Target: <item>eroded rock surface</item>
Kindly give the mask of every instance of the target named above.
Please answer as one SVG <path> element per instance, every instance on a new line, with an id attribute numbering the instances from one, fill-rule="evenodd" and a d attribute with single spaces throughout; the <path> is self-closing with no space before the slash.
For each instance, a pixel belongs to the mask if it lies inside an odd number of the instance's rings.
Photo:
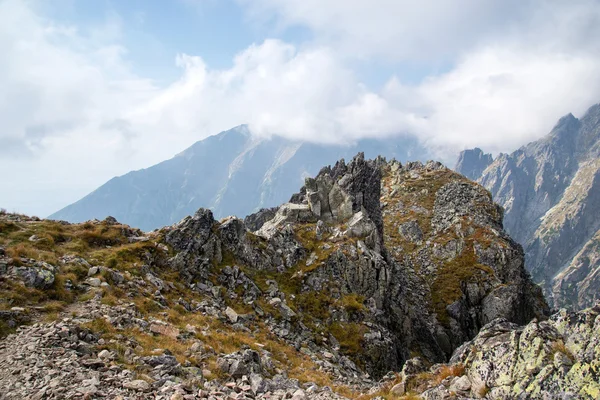
<path id="1" fill-rule="evenodd" d="M 600 395 L 600 303 L 594 307 L 576 313 L 562 309 L 546 321 L 535 320 L 524 326 L 518 326 L 503 319 L 494 320 L 483 328 L 473 340 L 465 343 L 454 353 L 449 366 L 435 366 L 426 374 L 410 376 L 405 384 L 420 393 L 424 399 L 445 399 L 452 391 L 458 399 L 476 398 L 497 399 L 597 399 Z"/>

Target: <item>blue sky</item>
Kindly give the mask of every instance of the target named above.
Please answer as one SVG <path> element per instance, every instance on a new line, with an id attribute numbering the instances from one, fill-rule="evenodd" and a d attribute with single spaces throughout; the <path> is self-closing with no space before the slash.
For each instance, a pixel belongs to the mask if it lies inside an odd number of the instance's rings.
<path id="1" fill-rule="evenodd" d="M 40 3 L 40 9 L 49 17 L 56 21 L 75 26 L 99 26 L 112 23 L 120 25 L 123 44 L 127 47 L 127 60 L 139 74 L 152 79 L 159 84 L 166 85 L 180 77 L 180 71 L 175 64 L 175 55 L 180 53 L 200 55 L 211 68 L 231 68 L 233 57 L 254 43 L 260 43 L 269 38 L 277 38 L 289 43 L 300 45 L 311 41 L 314 35 L 308 27 L 300 25 L 283 26 L 274 19 L 267 17 L 260 21 L 253 20 L 236 0 L 176 0 L 172 1 L 158 0 L 131 0 L 125 1 L 103 0 L 94 1 L 60 0 L 63 4 L 59 7 L 48 2 Z M 430 63 L 407 60 L 403 62 L 392 62 L 380 59 L 363 58 L 352 60 L 352 66 L 360 81 L 372 87 L 381 88 L 393 74 L 400 75 L 405 82 L 416 83 L 428 76 L 448 71 L 452 60 L 448 59 Z"/>
<path id="2" fill-rule="evenodd" d="M 494 153 L 510 151 L 547 133 L 561 116 L 571 112 L 578 116 L 600 99 L 600 4 L 597 0 L 423 0 L 285 0 L 0 0 L 0 131 L 0 169 L 14 172 L 5 178 L 0 196 L 0 207 L 45 216 L 77 200 L 112 177 L 162 161 L 208 136 L 246 122 L 256 136 L 280 135 L 295 140 L 342 144 L 368 137 L 414 135 L 431 150 L 432 158 L 451 161 L 461 149 L 477 146 Z"/>

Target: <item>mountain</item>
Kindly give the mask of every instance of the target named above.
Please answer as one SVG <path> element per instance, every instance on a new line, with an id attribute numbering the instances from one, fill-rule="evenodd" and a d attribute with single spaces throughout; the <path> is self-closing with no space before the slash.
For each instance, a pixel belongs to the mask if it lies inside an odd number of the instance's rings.
<path id="1" fill-rule="evenodd" d="M 486 168 L 493 162 L 493 158 L 491 154 L 484 154 L 480 148 L 474 148 L 474 149 L 462 151 L 459 156 L 455 169 L 468 178 L 472 180 L 478 179 Z"/>
<path id="2" fill-rule="evenodd" d="M 460 367 L 434 376 L 416 373 L 463 353 L 465 342 L 482 343 L 481 330 L 502 320 L 508 328 L 486 345 L 512 340 L 519 332 L 515 324 L 545 324 L 549 311 L 539 287 L 533 284 L 525 269 L 523 249 L 502 229 L 502 211 L 485 188 L 433 161 L 401 163 L 379 157 L 368 161 L 362 152 L 347 163 L 343 160 L 322 169 L 276 210 L 262 210 L 248 218 L 253 228 L 237 216 L 216 220 L 212 211 L 202 208 L 176 224 L 146 233 L 110 218 L 75 224 L 0 213 L 0 391 L 5 399 L 38 398 L 159 398 L 163 399 L 230 398 L 310 399 L 376 398 L 376 392 L 387 390 L 376 381 L 395 379 L 398 371 L 439 383 L 461 376 Z M 571 390 L 595 390 L 594 373 L 598 345 L 574 353 L 572 377 L 582 379 L 562 386 Z M 539 381 L 553 371 L 535 369 L 554 365 L 536 342 L 513 356 L 535 366 L 525 371 Z M 474 366 L 489 383 L 500 387 L 502 379 L 482 368 L 493 369 L 494 358 Z M 503 353 L 485 352 L 487 357 L 503 357 Z M 541 331 L 527 337 L 551 337 Z M 555 342 L 564 337 L 553 331 Z M 576 337 L 588 338 L 589 330 Z"/>
<path id="3" fill-rule="evenodd" d="M 82 199 L 48 217 L 52 219 L 80 222 L 112 216 L 119 220 L 145 230 L 150 230 L 174 223 L 201 207 L 210 208 L 217 218 L 233 215 L 244 216 L 265 207 L 273 207 L 286 201 L 306 177 L 316 174 L 321 166 L 334 162 L 341 158 L 350 158 L 360 150 L 370 157 L 380 155 L 402 159 L 424 160 L 427 153 L 414 138 L 407 137 L 376 140 L 362 140 L 351 146 L 321 145 L 292 141 L 276 136 L 269 139 L 258 139 L 250 134 L 247 126 L 240 126 L 198 142 L 173 158 L 146 169 L 131 172 L 112 179 Z"/>
<path id="4" fill-rule="evenodd" d="M 580 308 L 592 306 L 600 295 L 600 106 L 594 104 L 580 120 L 570 114 L 562 118 L 546 137 L 522 147 L 511 154 L 501 154 L 492 162 L 478 149 L 463 152 L 456 170 L 476 180 L 491 192 L 496 202 L 502 205 L 505 211 L 504 226 L 509 234 L 525 247 L 526 263 L 535 281 L 541 283 L 551 304 L 558 307 L 566 306 Z M 475 173 L 485 167 L 480 174 Z"/>

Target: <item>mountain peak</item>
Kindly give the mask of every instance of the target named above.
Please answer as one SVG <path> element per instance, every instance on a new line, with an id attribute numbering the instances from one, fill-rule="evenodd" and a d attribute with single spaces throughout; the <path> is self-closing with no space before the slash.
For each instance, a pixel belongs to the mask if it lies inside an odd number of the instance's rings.
<path id="1" fill-rule="evenodd" d="M 481 149 L 477 147 L 473 149 L 461 151 L 456 165 L 454 170 L 472 180 L 478 179 L 486 168 L 493 162 L 493 158 L 491 154 L 485 154 Z"/>
<path id="2" fill-rule="evenodd" d="M 600 104 L 596 104 L 579 120 L 571 114 L 562 117 L 548 135 L 519 149 L 511 154 L 500 156 L 484 171 L 478 182 L 485 186 L 505 209 L 504 226 L 510 234 L 525 247 L 528 268 L 536 282 L 543 282 L 546 293 L 555 306 L 585 307 L 593 305 L 598 297 L 600 285 L 595 276 L 600 263 L 597 252 L 600 223 L 600 202 L 598 196 L 600 185 Z M 478 155 L 478 151 L 473 150 L 471 154 Z"/>

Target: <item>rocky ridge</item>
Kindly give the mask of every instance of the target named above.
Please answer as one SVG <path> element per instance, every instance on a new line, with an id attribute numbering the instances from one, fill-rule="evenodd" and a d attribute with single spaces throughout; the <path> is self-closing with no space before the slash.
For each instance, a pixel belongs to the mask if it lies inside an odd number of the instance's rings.
<path id="1" fill-rule="evenodd" d="M 476 398 L 499 399 L 597 399 L 600 395 L 600 340 L 600 303 L 593 307 L 579 312 L 572 312 L 562 309 L 545 321 L 535 320 L 524 326 L 519 326 L 502 319 L 495 320 L 485 326 L 473 340 L 465 343 L 454 353 L 449 364 L 427 368 L 423 360 L 416 358 L 406 363 L 397 383 L 393 381 L 383 384 L 386 392 L 401 395 L 409 391 L 419 392 L 423 399 L 471 399 Z"/>
<path id="2" fill-rule="evenodd" d="M 269 138 L 260 138 L 252 134 L 247 126 L 242 125 L 199 141 L 172 158 L 144 169 L 113 178 L 80 200 L 57 211 L 47 218 L 79 222 L 112 215 L 120 221 L 144 230 L 151 230 L 175 223 L 201 207 L 210 208 L 217 219 L 230 215 L 242 216 L 255 212 L 261 208 L 278 206 L 301 186 L 305 177 L 316 175 L 320 167 L 354 155 L 361 149 L 370 157 L 381 155 L 400 159 L 425 160 L 428 152 L 414 137 L 398 136 L 385 139 L 363 139 L 352 145 L 325 145 L 291 140 L 275 135 Z"/>
<path id="3" fill-rule="evenodd" d="M 20 395 L 34 395 L 45 387 L 44 356 L 51 366 L 56 345 L 66 348 L 74 369 L 59 377 L 70 385 L 56 392 L 46 388 L 43 397 L 60 398 L 65 394 L 86 397 L 74 388 L 92 386 L 97 390 L 87 397 L 134 396 L 138 392 L 164 398 L 230 397 L 237 398 L 327 396 L 370 396 L 377 379 L 399 369 L 417 355 L 425 365 L 447 361 L 465 341 L 473 339 L 482 327 L 499 318 L 522 325 L 549 312 L 539 289 L 531 281 L 524 268 L 522 249 L 502 230 L 502 212 L 486 190 L 435 162 L 403 164 L 381 158 L 367 161 L 361 153 L 347 164 L 343 160 L 323 170 L 278 210 L 264 210 L 244 221 L 233 216 L 218 221 L 204 208 L 175 225 L 147 234 L 110 219 L 73 224 L 9 215 L 0 216 L 0 289 L 3 300 L 2 329 L 8 333 L 26 320 L 39 322 L 10 335 L 1 342 L 13 373 L 0 376 L 0 386 Z M 57 342 L 42 341 L 31 350 L 44 355 L 29 385 L 18 385 L 20 374 L 33 367 L 31 357 L 12 363 L 17 348 L 39 336 L 57 338 Z M 89 368 L 81 372 L 85 360 L 103 360 L 96 375 Z M 86 342 L 80 344 L 79 329 L 84 329 Z"/>
<path id="4" fill-rule="evenodd" d="M 556 307 L 570 307 L 576 309 L 592 306 L 599 297 L 598 272 L 600 266 L 598 252 L 598 237 L 600 230 L 600 117 L 600 105 L 594 105 L 580 120 L 570 114 L 562 118 L 547 136 L 525 146 L 510 154 L 501 154 L 491 163 L 476 163 L 473 159 L 481 160 L 485 158 L 479 149 L 463 152 L 455 170 L 475 180 L 491 191 L 493 197 L 505 210 L 504 224 L 508 233 L 525 248 L 527 267 L 535 281 L 541 283 L 549 302 Z M 485 170 L 479 174 L 474 173 L 485 166 Z"/>

